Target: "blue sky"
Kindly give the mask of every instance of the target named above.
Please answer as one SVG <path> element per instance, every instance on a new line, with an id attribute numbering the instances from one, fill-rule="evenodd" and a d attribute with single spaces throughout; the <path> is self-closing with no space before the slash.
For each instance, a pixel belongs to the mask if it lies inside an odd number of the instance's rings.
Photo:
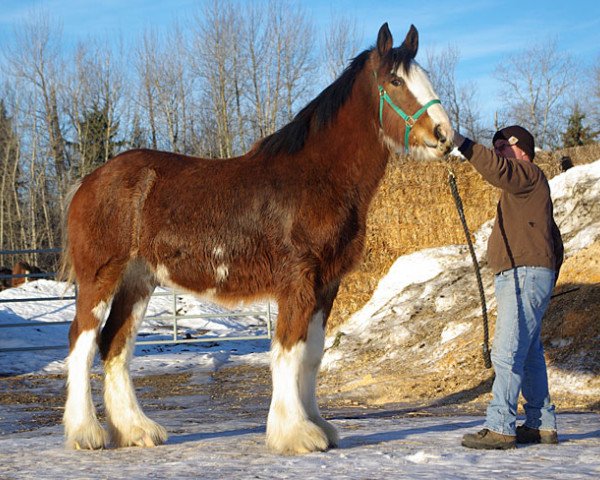
<path id="1" fill-rule="evenodd" d="M 531 46 L 555 39 L 560 50 L 572 54 L 577 64 L 589 67 L 600 58 L 600 0 L 542 0 L 522 1 L 507 0 L 500 2 L 488 0 L 455 1 L 451 0 L 304 0 L 302 4 L 313 20 L 318 34 L 323 35 L 333 15 L 341 14 L 356 22 L 361 38 L 361 47 L 366 48 L 374 43 L 378 29 L 387 20 L 398 45 L 412 22 L 420 31 L 420 55 L 416 58 L 425 64 L 425 51 L 432 48 L 439 50 L 451 45 L 459 49 L 461 57 L 457 70 L 458 82 L 472 80 L 478 85 L 479 102 L 486 118 L 496 109 L 498 85 L 492 74 L 501 59 L 520 53 Z M 65 40 L 74 42 L 92 36 L 134 39 L 147 25 L 166 30 L 175 19 L 184 20 L 191 17 L 201 2 L 195 0 L 0 0 L 0 43 L 9 42 L 15 27 L 36 7 L 42 7 L 62 23 Z"/>

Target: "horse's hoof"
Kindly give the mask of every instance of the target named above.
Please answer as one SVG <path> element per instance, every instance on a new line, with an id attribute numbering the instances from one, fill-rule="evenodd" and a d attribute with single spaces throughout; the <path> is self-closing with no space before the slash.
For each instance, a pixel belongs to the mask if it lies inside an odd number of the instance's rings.
<path id="1" fill-rule="evenodd" d="M 81 426 L 73 431 L 66 431 L 66 447 L 77 450 L 93 450 L 104 449 L 108 443 L 108 435 L 97 420 L 84 426 Z"/>
<path id="2" fill-rule="evenodd" d="M 319 427 L 323 429 L 328 439 L 329 444 L 328 448 L 337 448 L 339 444 L 339 435 L 336 428 L 329 422 L 323 419 L 324 418 L 321 418 L 313 420 Z"/>
<path id="3" fill-rule="evenodd" d="M 115 445 L 119 447 L 129 447 L 133 446 L 142 447 L 154 447 L 165 443 L 168 437 L 166 430 L 160 425 L 148 419 L 141 425 L 134 425 L 128 428 L 121 425 L 119 430 L 113 426 L 111 429 L 111 436 Z"/>
<path id="4" fill-rule="evenodd" d="M 286 427 L 285 430 L 276 428 L 268 428 L 267 435 L 267 445 L 269 449 L 276 453 L 286 455 L 292 455 L 309 453 L 317 451 L 326 451 L 330 445 L 330 441 L 325 431 L 320 427 L 311 421 L 305 420 Z"/>
<path id="5" fill-rule="evenodd" d="M 89 443 L 88 443 L 86 447 L 82 447 L 79 443 L 80 442 L 74 442 L 73 448 L 76 450 L 100 450 L 105 448 L 105 446 L 103 445 L 95 446 Z"/>
<path id="6" fill-rule="evenodd" d="M 155 442 L 149 435 L 145 434 L 144 436 L 134 441 L 134 445 L 141 447 L 149 447 L 147 448 L 158 446 Z M 159 444 L 164 442 L 162 442 L 158 443 Z"/>

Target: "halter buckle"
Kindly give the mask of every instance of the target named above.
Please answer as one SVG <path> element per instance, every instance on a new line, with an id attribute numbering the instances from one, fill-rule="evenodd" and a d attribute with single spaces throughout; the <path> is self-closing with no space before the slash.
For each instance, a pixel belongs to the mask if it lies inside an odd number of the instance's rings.
<path id="1" fill-rule="evenodd" d="M 407 117 L 405 120 L 407 126 L 411 128 L 415 125 L 416 121 L 412 116 L 407 116 Z"/>

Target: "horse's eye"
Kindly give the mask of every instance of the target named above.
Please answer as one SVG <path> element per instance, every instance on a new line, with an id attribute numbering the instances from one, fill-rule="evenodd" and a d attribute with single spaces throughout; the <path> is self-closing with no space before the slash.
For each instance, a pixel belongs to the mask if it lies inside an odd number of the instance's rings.
<path id="1" fill-rule="evenodd" d="M 396 77 L 391 82 L 392 85 L 396 87 L 399 87 L 403 85 L 404 83 L 403 79 Z"/>

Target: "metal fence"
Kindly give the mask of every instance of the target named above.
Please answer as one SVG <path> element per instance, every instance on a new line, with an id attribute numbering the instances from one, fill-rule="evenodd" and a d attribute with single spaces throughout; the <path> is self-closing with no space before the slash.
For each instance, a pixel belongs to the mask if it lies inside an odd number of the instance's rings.
<path id="1" fill-rule="evenodd" d="M 190 315 L 186 314 L 180 314 L 179 303 L 181 297 L 193 295 L 172 289 L 165 291 L 158 291 L 153 293 L 152 297 L 167 296 L 172 296 L 171 314 L 149 317 L 153 320 L 173 321 L 172 333 L 169 339 L 164 339 L 148 341 L 140 340 L 136 341 L 136 345 L 152 345 L 175 344 L 268 339 L 272 338 L 273 313 L 271 303 L 267 302 L 265 306 L 257 306 L 254 310 L 230 311 L 222 313 L 211 313 Z M 244 318 L 242 317 L 259 317 L 264 319 L 267 334 L 255 334 L 232 336 L 201 335 L 196 337 L 182 336 L 179 331 L 178 321 L 186 319 Z M 50 297 L 36 297 L 0 299 L 0 304 L 30 302 L 70 302 L 76 300 L 76 290 L 74 295 Z M 0 325 L 0 329 L 12 329 L 38 327 L 52 327 L 60 325 L 70 325 L 72 321 L 43 322 L 39 321 L 27 321 L 29 322 L 6 323 Z M 66 349 L 69 345 L 47 345 L 26 347 L 0 348 L 0 353 L 62 349 Z M 7 255 L 14 256 L 32 254 L 59 254 L 61 249 L 39 249 L 37 250 L 6 250 L 0 251 L 0 257 Z M 54 272 L 44 273 L 20 274 L 16 275 L 8 274 L 0 274 L 0 280 L 4 280 L 18 278 L 35 279 L 56 277 Z"/>

